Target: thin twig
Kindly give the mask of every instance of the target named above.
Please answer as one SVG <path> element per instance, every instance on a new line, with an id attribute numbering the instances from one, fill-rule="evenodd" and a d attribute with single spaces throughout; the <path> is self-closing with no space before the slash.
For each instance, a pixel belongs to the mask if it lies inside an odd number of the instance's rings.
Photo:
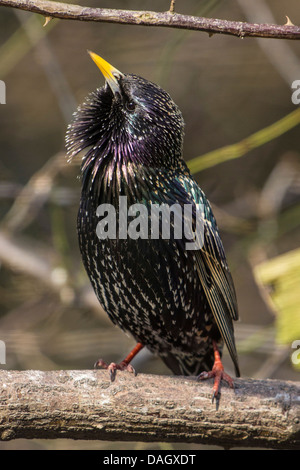
<path id="1" fill-rule="evenodd" d="M 274 68 L 281 76 L 290 88 L 293 81 L 300 77 L 300 62 L 298 56 L 289 43 L 282 41 L 276 44 L 272 41 L 265 41 L 261 38 L 257 38 L 257 41 L 260 47 L 264 52 L 267 58 Z M 276 22 L 270 8 L 264 0 L 253 0 L 250 2 L 247 0 L 237 0 L 244 12 L 248 21 L 255 23 L 261 21 L 271 23 Z M 292 24 L 291 22 L 287 24 Z"/>
<path id="2" fill-rule="evenodd" d="M 55 96 L 62 115 L 66 122 L 68 124 L 74 111 L 77 109 L 77 103 L 73 95 L 59 63 L 57 56 L 53 52 L 52 48 L 37 17 L 35 16 L 36 21 L 34 25 L 29 25 L 26 19 L 26 14 L 20 11 L 15 11 L 17 17 L 22 25 L 29 40 L 35 46 L 34 51 L 37 62 L 40 64 L 47 78 L 49 84 Z M 39 40 L 36 44 L 36 36 L 39 35 Z"/>
<path id="3" fill-rule="evenodd" d="M 248 37 L 258 37 L 284 39 L 300 39 L 300 27 L 287 24 L 283 25 L 255 24 L 217 19 L 198 17 L 168 12 L 139 11 L 96 8 L 84 7 L 77 5 L 62 3 L 46 0 L 0 0 L 0 5 L 10 7 L 16 8 L 40 14 L 46 17 L 85 21 L 93 21 L 124 24 L 131 25 L 137 25 L 178 28 L 192 30 L 204 31 L 210 34 L 226 34 L 236 36 L 241 38 Z"/>
<path id="4" fill-rule="evenodd" d="M 16 240 L 10 232 L 0 231 L 0 260 L 2 264 L 18 272 L 22 272 L 51 288 L 52 291 L 57 292 L 63 296 L 63 290 L 72 288 L 67 273 L 64 269 L 58 271 L 61 275 L 57 276 L 57 268 L 62 269 L 54 264 L 55 256 L 54 251 L 48 251 L 48 256 L 37 253 L 36 247 L 28 245 L 23 238 Z M 86 288 L 81 289 L 77 298 L 77 304 L 94 310 L 103 313 L 103 311 L 90 285 Z M 49 257 L 52 261 L 52 264 L 49 260 Z M 31 244 L 34 244 L 33 239 Z"/>
<path id="5" fill-rule="evenodd" d="M 170 13 L 174 13 L 175 11 L 175 6 L 176 0 L 171 0 L 171 2 L 169 10 Z"/>
<path id="6" fill-rule="evenodd" d="M 199 156 L 190 159 L 187 163 L 191 172 L 196 173 L 216 165 L 236 158 L 240 158 L 250 151 L 265 144 L 281 135 L 300 124 L 300 109 L 297 108 L 293 111 L 279 120 L 268 126 L 254 133 L 242 140 L 234 144 L 228 145 Z"/>
<path id="7" fill-rule="evenodd" d="M 22 230 L 30 224 L 36 217 L 39 213 L 41 209 L 48 200 L 52 189 L 54 179 L 61 170 L 66 167 L 66 162 L 65 153 L 59 152 L 48 160 L 44 166 L 34 173 L 15 199 L 14 202 L 5 216 L 0 225 L 2 230 L 3 228 L 10 233 L 14 231 L 18 231 Z"/>

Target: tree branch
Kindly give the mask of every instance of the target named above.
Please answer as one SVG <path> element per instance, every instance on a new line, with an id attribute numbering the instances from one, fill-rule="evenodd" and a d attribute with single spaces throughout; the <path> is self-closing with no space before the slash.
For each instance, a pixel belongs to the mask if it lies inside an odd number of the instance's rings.
<path id="1" fill-rule="evenodd" d="M 223 386 L 219 412 L 211 402 L 211 383 L 197 382 L 192 378 L 145 375 L 141 374 L 136 377 L 124 372 L 118 373 L 115 383 L 110 383 L 107 371 L 96 370 L 90 371 L 2 371 L 0 373 L 1 390 L 0 395 L 0 439 L 5 440 L 20 438 L 56 438 L 152 441 L 187 442 L 211 444 L 229 447 L 235 446 L 248 446 L 295 449 L 300 446 L 299 383 L 287 382 L 276 380 L 263 380 L 237 379 L 234 391 Z"/>
<path id="2" fill-rule="evenodd" d="M 289 24 L 283 25 L 257 24 L 199 17 L 178 14 L 172 11 L 162 12 L 144 11 L 122 10 L 97 8 L 83 7 L 79 5 L 75 5 L 46 0 L 0 0 L 0 5 L 29 11 L 40 14 L 47 17 L 75 20 L 104 22 L 136 25 L 168 27 L 192 30 L 204 31 L 210 34 L 227 34 L 239 37 L 256 37 L 286 39 L 300 39 L 300 27 Z"/>

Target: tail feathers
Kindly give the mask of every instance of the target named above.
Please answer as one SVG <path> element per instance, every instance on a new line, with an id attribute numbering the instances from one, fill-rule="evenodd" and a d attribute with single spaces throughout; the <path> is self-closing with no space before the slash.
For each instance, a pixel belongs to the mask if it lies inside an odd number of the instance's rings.
<path id="1" fill-rule="evenodd" d="M 214 363 L 214 354 L 212 348 L 204 352 L 204 354 L 200 356 L 196 356 L 191 354 L 186 354 L 182 352 L 174 353 L 174 351 L 170 352 L 165 352 L 159 356 L 167 366 L 175 375 L 194 376 L 198 376 L 202 372 L 207 371 L 211 371 L 213 367 Z M 240 376 L 240 372 L 238 366 L 234 362 L 236 378 Z M 222 348 L 220 345 L 218 348 L 222 358 Z"/>
<path id="2" fill-rule="evenodd" d="M 203 357 L 197 357 L 190 355 L 175 355 L 171 353 L 167 353 L 161 356 L 160 356 L 163 361 L 172 371 L 175 375 L 194 376 L 198 376 L 201 372 L 205 371 L 209 371 L 212 369 L 214 361 L 212 353 L 207 354 Z"/>

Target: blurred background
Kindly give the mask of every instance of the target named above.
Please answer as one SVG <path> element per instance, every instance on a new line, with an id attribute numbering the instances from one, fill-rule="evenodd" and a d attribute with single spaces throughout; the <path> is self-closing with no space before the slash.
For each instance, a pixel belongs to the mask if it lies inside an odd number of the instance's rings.
<path id="1" fill-rule="evenodd" d="M 6 104 L 0 104 L 0 338 L 6 345 L 6 364 L 0 364 L 4 369 L 90 369 L 100 356 L 109 362 L 122 360 L 134 345 L 134 341 L 112 325 L 98 304 L 83 268 L 77 243 L 76 218 L 80 195 L 79 162 L 67 163 L 64 146 L 64 135 L 73 113 L 88 93 L 103 85 L 104 79 L 87 54 L 87 48 L 96 52 L 122 71 L 137 74 L 157 83 L 169 92 L 182 111 L 186 123 L 184 156 L 212 205 L 219 225 L 236 288 L 241 319 L 235 326 L 242 376 L 299 380 L 299 360 L 292 362 L 293 342 L 300 339 L 300 185 L 299 140 L 300 108 L 291 102 L 292 82 L 300 78 L 300 42 L 233 37 L 172 29 L 53 20 L 43 28 L 44 18 L 33 14 L 2 7 L 0 11 L 0 79 L 6 83 Z M 177 0 L 176 10 L 180 13 L 240 21 L 285 24 L 287 14 L 294 24 L 300 24 L 299 0 L 261 0 Z M 48 449 L 57 448 L 133 449 L 150 448 L 196 449 L 196 445 L 69 441 L 18 440 L 0 444 L 0 448 Z M 164 11 L 169 9 L 169 0 L 112 0 L 108 1 L 80 0 L 83 6 Z M 171 374 L 160 360 L 143 351 L 133 363 L 138 373 Z M 231 361 L 225 350 L 224 361 L 227 372 L 233 373 Z"/>

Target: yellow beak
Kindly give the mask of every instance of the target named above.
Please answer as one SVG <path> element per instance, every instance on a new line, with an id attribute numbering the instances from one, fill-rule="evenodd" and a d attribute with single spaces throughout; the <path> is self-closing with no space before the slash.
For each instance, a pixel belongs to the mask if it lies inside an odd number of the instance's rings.
<path id="1" fill-rule="evenodd" d="M 118 81 L 118 79 L 124 76 L 121 72 L 95 53 L 88 51 L 88 52 L 90 56 L 102 73 L 106 81 L 114 94 L 118 92 L 120 93 L 120 89 Z"/>

